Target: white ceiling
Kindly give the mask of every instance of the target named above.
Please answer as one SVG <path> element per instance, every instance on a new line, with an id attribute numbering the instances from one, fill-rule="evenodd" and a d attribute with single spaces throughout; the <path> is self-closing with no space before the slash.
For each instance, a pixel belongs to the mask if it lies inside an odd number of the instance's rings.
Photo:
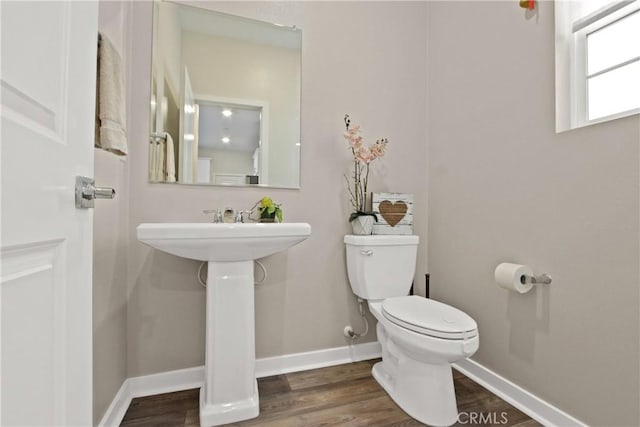
<path id="1" fill-rule="evenodd" d="M 179 15 L 183 31 L 237 39 L 256 43 L 288 48 L 301 49 L 301 31 L 296 28 L 254 20 L 242 17 L 225 14 L 202 8 L 183 5 L 179 5 Z"/>
<path id="2" fill-rule="evenodd" d="M 231 105 L 227 106 L 218 103 L 197 101 L 199 108 L 199 137 L 198 146 L 216 150 L 237 151 L 253 153 L 259 146 L 260 136 L 260 123 L 261 107 L 256 107 Z M 234 113 L 229 117 L 223 116 L 222 111 L 227 108 Z M 230 137 L 230 141 L 227 145 L 221 141 L 224 136 Z"/>

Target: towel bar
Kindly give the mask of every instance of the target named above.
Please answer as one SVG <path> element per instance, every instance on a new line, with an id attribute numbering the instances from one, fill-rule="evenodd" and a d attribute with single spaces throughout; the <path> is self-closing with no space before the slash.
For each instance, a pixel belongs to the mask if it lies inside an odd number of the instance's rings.
<path id="1" fill-rule="evenodd" d="M 150 136 L 150 143 L 155 143 L 153 142 L 159 143 L 161 139 L 162 140 L 166 140 L 166 134 L 164 133 L 151 133 Z"/>

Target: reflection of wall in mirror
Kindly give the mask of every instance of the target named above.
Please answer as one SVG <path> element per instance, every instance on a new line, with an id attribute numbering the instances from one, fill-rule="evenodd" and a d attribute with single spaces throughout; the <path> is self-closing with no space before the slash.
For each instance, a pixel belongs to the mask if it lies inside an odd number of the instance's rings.
<path id="1" fill-rule="evenodd" d="M 162 28 L 156 35 L 158 42 L 153 44 L 155 48 L 154 55 L 154 68 L 158 71 L 162 71 L 162 75 L 159 76 L 159 80 L 166 80 L 174 93 L 178 93 L 180 87 L 181 65 L 182 60 L 181 55 L 182 33 L 178 7 L 177 5 L 169 2 L 157 2 L 158 12 L 157 18 L 158 20 L 157 25 L 153 28 Z"/>
<path id="2" fill-rule="evenodd" d="M 174 153 L 178 153 L 177 146 L 179 139 L 179 85 L 181 54 L 181 26 L 177 6 L 171 3 L 163 2 L 155 2 L 154 7 L 158 9 L 154 17 L 154 36 L 156 40 L 153 58 L 153 96 L 156 101 L 156 108 L 151 110 L 153 115 L 151 133 L 161 134 L 165 132 L 171 134 L 174 144 Z M 161 173 L 149 172 L 159 180 L 164 180 Z M 162 147 L 163 152 L 162 159 L 166 159 L 166 147 Z M 175 172 L 179 174 L 179 165 L 175 164 Z M 161 171 L 166 171 L 166 166 L 159 167 Z M 157 31 L 157 28 L 162 28 L 162 31 Z M 155 147 L 150 144 L 151 149 Z"/>
<path id="3" fill-rule="evenodd" d="M 182 36 L 182 58 L 189 70 L 193 89 L 196 94 L 239 99 L 259 99 L 268 103 L 270 108 L 268 160 L 268 176 L 264 183 L 274 186 L 298 186 L 298 171 L 299 167 L 298 148 L 295 144 L 299 141 L 299 120 L 298 116 L 300 81 L 300 50 L 290 49 L 207 35 L 185 32 Z M 245 174 L 253 175 L 252 163 Z M 292 175 L 292 169 L 296 174 Z"/>
<path id="4" fill-rule="evenodd" d="M 204 157 L 211 158 L 211 167 L 212 173 L 223 173 L 249 175 L 253 175 L 253 161 L 251 153 L 222 150 L 217 150 L 200 146 L 199 151 L 200 158 Z"/>

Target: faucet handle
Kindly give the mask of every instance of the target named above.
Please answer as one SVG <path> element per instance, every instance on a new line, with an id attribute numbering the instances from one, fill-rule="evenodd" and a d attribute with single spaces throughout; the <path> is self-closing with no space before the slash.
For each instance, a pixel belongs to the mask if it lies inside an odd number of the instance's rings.
<path id="1" fill-rule="evenodd" d="M 211 209 L 209 210 L 203 210 L 204 215 L 205 214 L 213 214 L 212 222 L 216 223 L 220 223 L 224 221 L 223 220 L 222 213 L 220 209 Z"/>

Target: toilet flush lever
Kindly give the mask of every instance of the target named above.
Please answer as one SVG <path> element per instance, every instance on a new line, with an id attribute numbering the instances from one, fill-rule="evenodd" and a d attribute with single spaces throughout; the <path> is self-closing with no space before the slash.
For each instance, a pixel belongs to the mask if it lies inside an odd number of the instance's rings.
<path id="1" fill-rule="evenodd" d="M 360 252 L 362 255 L 369 256 L 373 255 L 373 251 L 371 250 L 361 250 Z"/>

